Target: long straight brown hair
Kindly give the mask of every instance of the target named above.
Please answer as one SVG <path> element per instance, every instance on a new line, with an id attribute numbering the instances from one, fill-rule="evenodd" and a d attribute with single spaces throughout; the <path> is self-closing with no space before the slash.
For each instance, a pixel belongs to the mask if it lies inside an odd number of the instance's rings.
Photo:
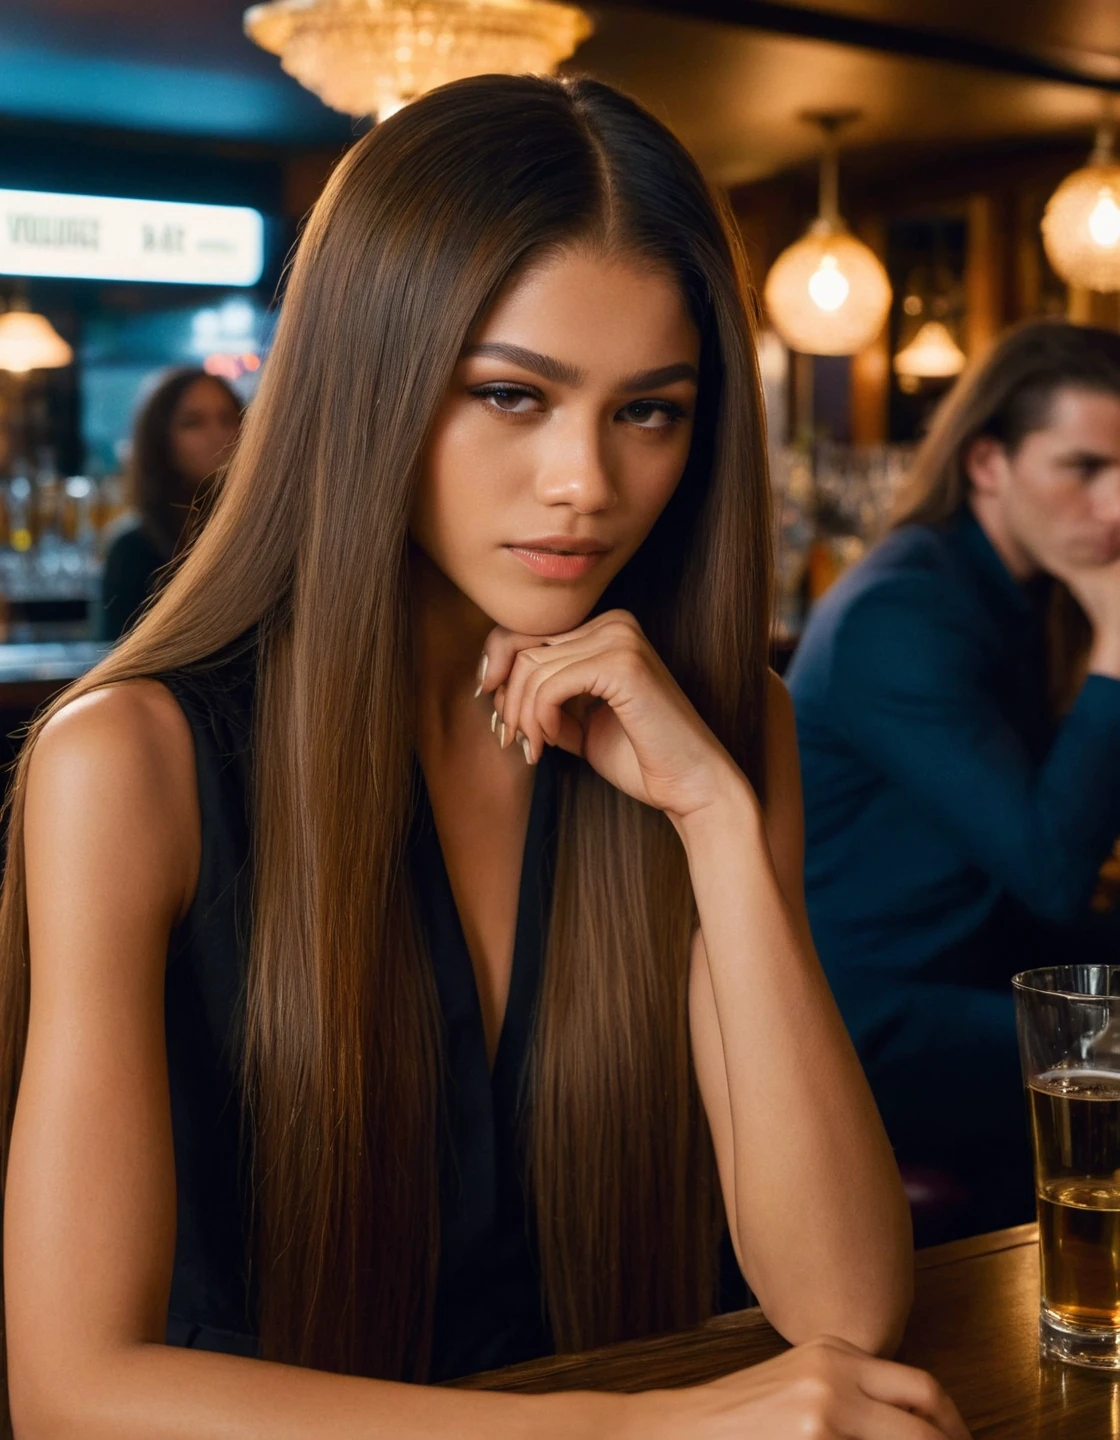
<path id="1" fill-rule="evenodd" d="M 1066 386 L 1120 396 L 1120 333 L 1056 320 L 1037 320 L 1012 327 L 962 375 L 935 412 L 895 506 L 890 528 L 916 523 L 940 528 L 950 522 L 967 506 L 971 485 L 967 471 L 967 454 L 973 442 L 984 435 L 999 441 L 1012 456 L 1028 434 L 1046 426 L 1054 393 Z M 1072 702 L 1081 679 L 1091 634 L 1086 616 L 1064 583 L 1054 580 L 1049 621 L 1050 691 L 1054 711 L 1061 711 Z"/>
<path id="2" fill-rule="evenodd" d="M 407 533 L 418 464 L 463 345 L 509 279 L 544 248 L 587 241 L 666 267 L 677 277 L 702 334 L 699 410 L 687 472 L 650 536 L 601 601 L 630 607 L 704 718 L 761 792 L 771 565 L 765 439 L 745 267 L 732 223 L 680 143 L 636 104 L 592 80 L 483 77 L 444 87 L 404 109 L 350 149 L 311 215 L 290 275 L 274 347 L 212 519 L 160 600 L 123 644 L 33 726 L 10 792 L 9 859 L 0 902 L 3 1164 L 27 1031 L 29 967 L 22 825 L 28 760 L 41 727 L 62 704 L 101 685 L 207 662 L 252 630 L 259 642 L 253 757 L 254 879 L 243 1064 L 256 1176 L 255 1247 L 263 1354 L 281 1361 L 392 1378 L 426 1375 L 438 1249 L 439 1008 L 404 861 L 414 737 Z M 627 798 L 578 761 L 562 765 L 556 886 L 531 1063 L 527 1155 L 549 1320 L 561 1350 L 694 1323 L 714 1306 L 721 1211 L 711 1151 L 690 1063 L 686 981 L 695 910 L 682 850 L 665 816 Z"/>

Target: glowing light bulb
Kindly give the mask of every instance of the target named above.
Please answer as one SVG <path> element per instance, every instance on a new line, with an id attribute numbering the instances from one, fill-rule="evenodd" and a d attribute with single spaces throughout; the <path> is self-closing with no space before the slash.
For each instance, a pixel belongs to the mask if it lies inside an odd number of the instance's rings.
<path id="1" fill-rule="evenodd" d="M 819 355 L 853 355 L 870 344 L 879 333 L 888 315 L 892 294 L 889 279 L 880 261 L 865 244 L 826 221 L 817 221 L 807 234 L 780 254 L 767 276 L 764 293 L 768 314 L 778 335 L 787 346 L 801 353 Z"/>
<path id="2" fill-rule="evenodd" d="M 1088 227 L 1091 238 L 1096 245 L 1106 249 L 1113 249 L 1120 240 L 1120 208 L 1117 204 L 1110 188 L 1102 187 L 1097 202 L 1088 219 Z"/>
<path id="3" fill-rule="evenodd" d="M 836 257 L 831 254 L 825 254 L 821 259 L 819 266 L 808 281 L 808 287 L 811 298 L 820 309 L 830 313 L 839 310 L 848 297 L 850 290 L 849 282 L 839 269 Z"/>

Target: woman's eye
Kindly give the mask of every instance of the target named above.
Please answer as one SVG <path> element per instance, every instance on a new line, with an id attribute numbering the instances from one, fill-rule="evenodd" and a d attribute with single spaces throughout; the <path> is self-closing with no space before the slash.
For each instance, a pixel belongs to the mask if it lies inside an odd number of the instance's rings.
<path id="1" fill-rule="evenodd" d="M 538 398 L 532 391 L 505 386 L 490 386 L 473 390 L 472 394 L 486 402 L 490 407 L 507 414 L 527 414 L 539 404 Z"/>
<path id="2" fill-rule="evenodd" d="M 629 423 L 645 429 L 664 429 L 685 418 L 685 412 L 678 406 L 667 401 L 637 401 L 628 405 L 619 413 Z"/>

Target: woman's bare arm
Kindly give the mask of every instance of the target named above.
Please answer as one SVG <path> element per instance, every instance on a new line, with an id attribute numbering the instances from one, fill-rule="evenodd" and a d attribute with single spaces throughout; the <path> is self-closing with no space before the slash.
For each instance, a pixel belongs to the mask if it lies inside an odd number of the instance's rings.
<path id="1" fill-rule="evenodd" d="M 892 1153 L 862 1071 L 815 954 L 804 902 L 801 789 L 792 708 L 785 686 L 773 676 L 768 701 L 768 797 L 764 815 L 747 787 L 730 787 L 719 808 L 681 826 L 702 927 L 694 939 L 690 1005 L 695 1063 L 713 1138 L 734 1242 L 745 1276 L 773 1324 L 794 1343 L 826 1331 L 873 1351 L 889 1352 L 897 1345 L 912 1296 L 912 1244 L 909 1213 Z"/>
<path id="2" fill-rule="evenodd" d="M 199 823 L 192 742 L 185 718 L 167 689 L 144 680 L 106 689 L 65 708 L 46 728 L 32 760 L 25 822 L 31 961 L 30 1031 L 12 1142 L 4 1215 L 5 1295 L 12 1411 L 17 1440 L 250 1440 L 341 1440 L 393 1436 L 601 1436 L 614 1434 L 626 1402 L 620 1397 L 584 1394 L 541 1397 L 490 1395 L 384 1383 L 163 1345 L 174 1249 L 175 1185 L 164 1032 L 163 981 L 168 933 L 190 903 L 199 864 Z"/>

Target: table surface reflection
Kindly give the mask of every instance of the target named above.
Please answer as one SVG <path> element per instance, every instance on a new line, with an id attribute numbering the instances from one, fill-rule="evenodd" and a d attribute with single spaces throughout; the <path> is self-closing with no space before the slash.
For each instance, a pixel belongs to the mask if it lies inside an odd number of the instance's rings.
<path id="1" fill-rule="evenodd" d="M 1120 1435 L 1120 1378 L 1039 1360 L 1037 1229 L 1031 1224 L 921 1251 L 917 1257 L 916 1300 L 899 1359 L 930 1370 L 953 1396 L 977 1440 L 1117 1440 Z M 756 1309 L 716 1318 L 697 1330 L 570 1356 L 549 1358 L 457 1382 L 470 1387 L 535 1392 L 581 1388 L 629 1390 L 698 1383 L 774 1356 L 786 1346 Z"/>

